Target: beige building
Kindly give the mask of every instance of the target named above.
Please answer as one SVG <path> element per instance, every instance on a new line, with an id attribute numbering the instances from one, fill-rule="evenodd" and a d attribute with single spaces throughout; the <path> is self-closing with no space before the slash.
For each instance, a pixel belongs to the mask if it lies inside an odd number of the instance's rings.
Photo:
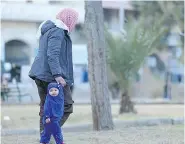
<path id="1" fill-rule="evenodd" d="M 0 59 L 3 61 L 15 63 L 21 65 L 22 69 L 22 79 L 28 79 L 27 74 L 33 59 L 35 57 L 38 46 L 38 42 L 36 38 L 36 33 L 39 26 L 42 21 L 49 19 L 53 19 L 58 11 L 63 8 L 70 7 L 76 9 L 79 13 L 79 20 L 75 30 L 71 35 L 73 43 L 74 52 L 73 53 L 74 58 L 73 59 L 77 64 L 83 63 L 87 63 L 87 59 L 86 42 L 85 37 L 83 33 L 83 27 L 85 11 L 84 10 L 84 1 L 66 1 L 32 0 L 19 0 L 15 1 L 9 0 L 2 0 L 1 3 L 1 55 Z M 118 31 L 124 28 L 124 23 L 129 15 L 133 15 L 137 18 L 138 13 L 134 10 L 129 1 L 103 1 L 104 19 L 106 25 L 113 31 Z M 155 79 L 147 68 L 144 68 L 143 72 L 145 76 L 140 83 L 135 85 L 135 92 L 134 90 L 136 96 L 141 95 L 142 97 L 146 97 L 149 95 L 154 96 L 154 95 L 162 97 L 163 91 L 164 81 Z M 174 93 L 181 98 L 184 93 L 177 89 Z M 147 86 L 151 84 L 153 84 L 149 89 L 148 87 L 148 92 L 145 91 Z M 75 77 L 81 77 L 79 69 L 79 76 Z"/>
<path id="2" fill-rule="evenodd" d="M 85 37 L 82 33 L 84 18 L 85 13 L 84 8 L 84 1 L 60 1 L 38 0 L 21 0 L 13 1 L 3 0 L 1 5 L 2 9 L 1 26 L 1 45 L 2 43 L 1 50 L 2 54 L 1 59 L 8 62 L 13 62 L 22 65 L 30 65 L 31 59 L 35 56 L 35 52 L 38 46 L 38 43 L 36 37 L 36 33 L 39 26 L 42 21 L 49 19 L 54 19 L 57 12 L 61 9 L 67 7 L 71 7 L 75 9 L 79 12 L 79 19 L 78 24 L 75 30 L 71 35 L 74 44 L 86 44 Z M 124 21 L 124 16 L 125 14 L 123 8 L 131 12 L 132 8 L 128 2 L 115 2 L 103 1 L 104 13 L 105 22 L 111 30 L 118 30 L 123 27 Z"/>
<path id="3" fill-rule="evenodd" d="M 6 1 L 1 4 L 2 9 L 1 26 L 1 42 L 2 60 L 4 60 L 8 62 L 13 62 L 22 65 L 30 65 L 31 60 L 35 55 L 35 51 L 38 46 L 38 43 L 36 37 L 36 33 L 39 26 L 42 21 L 49 19 L 54 19 L 57 12 L 61 9 L 65 7 L 71 7 L 71 6 L 75 9 L 80 13 L 80 15 L 78 23 L 83 23 L 84 19 L 84 14 L 83 3 L 70 3 L 68 4 L 64 3 L 58 4 L 54 4 L 43 2 L 38 3 L 37 1 L 33 1 L 32 3 L 26 1 L 12 2 L 14 1 L 8 2 Z M 79 43 L 78 37 L 75 36 L 78 31 L 77 29 L 72 35 L 74 43 Z"/>
<path id="4" fill-rule="evenodd" d="M 27 74 L 33 60 L 36 54 L 38 47 L 38 41 L 36 35 L 39 25 L 45 20 L 54 19 L 57 12 L 58 12 L 62 9 L 67 7 L 71 7 L 75 9 L 79 12 L 79 18 L 78 23 L 75 29 L 76 30 L 71 33 L 71 37 L 73 42 L 73 57 L 74 64 L 87 64 L 87 58 L 86 41 L 85 36 L 83 32 L 83 26 L 85 13 L 84 6 L 84 1 L 62 1 L 40 0 L 18 0 L 14 1 L 10 0 L 2 0 L 1 7 L 1 53 L 1 60 L 10 63 L 14 63 L 21 66 L 22 76 L 23 77 L 27 78 Z M 125 1 L 121 2 L 121 1 L 114 2 L 108 1 L 103 1 L 104 20 L 109 29 L 113 31 L 118 31 L 124 27 L 124 22 L 128 14 L 134 14 L 133 9 L 129 2 Z"/>

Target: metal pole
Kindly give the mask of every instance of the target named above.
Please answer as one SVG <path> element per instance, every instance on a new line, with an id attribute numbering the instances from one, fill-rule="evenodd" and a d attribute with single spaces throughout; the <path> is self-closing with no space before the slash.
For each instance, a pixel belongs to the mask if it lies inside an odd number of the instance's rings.
<path id="1" fill-rule="evenodd" d="M 166 72 L 165 77 L 166 75 L 164 90 L 164 98 L 169 99 L 171 99 L 171 79 L 170 66 L 171 56 L 169 56 L 168 59 L 167 69 Z"/>
<path id="2" fill-rule="evenodd" d="M 1 42 L 0 40 L 1 46 L 1 61 L 5 61 L 5 44 L 3 38 L 1 36 Z"/>
<path id="3" fill-rule="evenodd" d="M 124 16 L 125 18 L 124 13 L 124 9 L 122 5 L 119 9 L 119 14 L 120 26 L 120 30 L 123 30 L 124 28 Z"/>

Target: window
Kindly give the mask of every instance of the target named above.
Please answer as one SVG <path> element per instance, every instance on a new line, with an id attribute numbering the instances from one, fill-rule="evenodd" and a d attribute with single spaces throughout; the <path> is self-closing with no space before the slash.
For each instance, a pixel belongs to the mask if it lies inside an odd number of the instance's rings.
<path id="1" fill-rule="evenodd" d="M 26 3 L 33 3 L 33 1 L 31 0 L 26 0 Z"/>
<path id="2" fill-rule="evenodd" d="M 104 21 L 106 25 L 106 27 L 107 25 L 109 29 L 115 30 L 119 29 L 119 10 L 117 9 L 103 9 L 104 17 Z"/>
<path id="3" fill-rule="evenodd" d="M 62 4 L 62 1 L 58 0 L 49 0 L 49 4 Z"/>

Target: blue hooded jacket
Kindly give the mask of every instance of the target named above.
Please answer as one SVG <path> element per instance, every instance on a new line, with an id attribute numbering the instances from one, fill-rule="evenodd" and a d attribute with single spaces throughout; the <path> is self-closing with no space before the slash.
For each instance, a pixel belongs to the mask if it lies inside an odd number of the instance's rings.
<path id="1" fill-rule="evenodd" d="M 47 118 L 51 118 L 49 119 L 53 122 L 54 121 L 60 121 L 61 117 L 62 118 L 64 111 L 64 97 L 63 88 L 60 84 L 54 83 L 50 83 L 48 86 L 47 94 L 44 106 L 44 118 L 43 120 L 45 124 L 46 117 Z M 49 94 L 49 90 L 52 88 L 56 88 L 60 91 L 59 92 L 58 96 L 52 96 Z"/>
<path id="2" fill-rule="evenodd" d="M 55 23 L 49 20 L 42 25 L 41 30 L 41 35 L 39 41 L 39 47 L 37 56 L 36 56 L 29 72 L 29 77 L 33 79 L 38 79 L 46 82 L 50 82 L 55 81 L 55 77 L 61 76 L 65 79 L 66 83 L 70 86 L 73 85 L 74 81 L 73 76 L 73 72 L 72 51 L 72 42 L 70 37 L 67 31 L 61 28 L 57 27 Z M 71 103 L 73 103 L 72 100 Z"/>

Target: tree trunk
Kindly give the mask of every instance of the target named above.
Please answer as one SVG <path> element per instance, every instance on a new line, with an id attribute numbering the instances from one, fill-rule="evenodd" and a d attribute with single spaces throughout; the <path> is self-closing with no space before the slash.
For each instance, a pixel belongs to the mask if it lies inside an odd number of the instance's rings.
<path id="1" fill-rule="evenodd" d="M 128 91 L 126 88 L 125 91 L 121 94 L 120 109 L 119 114 L 128 113 L 130 112 L 137 113 L 134 107 L 134 105 L 132 101 L 130 99 L 130 95 L 129 97 Z"/>
<path id="2" fill-rule="evenodd" d="M 118 99 L 119 98 L 120 88 L 119 90 L 119 85 L 116 81 L 115 83 L 109 86 L 109 89 L 111 93 L 112 99 Z"/>
<path id="3" fill-rule="evenodd" d="M 108 130 L 113 129 L 113 123 L 111 111 L 111 107 L 109 97 L 107 78 L 106 60 L 105 45 L 104 29 L 103 16 L 102 2 L 100 1 L 85 1 L 85 22 L 86 34 L 88 42 L 88 61 L 89 73 L 89 77 L 91 92 L 92 113 L 93 119 L 93 126 L 94 130 Z"/>

